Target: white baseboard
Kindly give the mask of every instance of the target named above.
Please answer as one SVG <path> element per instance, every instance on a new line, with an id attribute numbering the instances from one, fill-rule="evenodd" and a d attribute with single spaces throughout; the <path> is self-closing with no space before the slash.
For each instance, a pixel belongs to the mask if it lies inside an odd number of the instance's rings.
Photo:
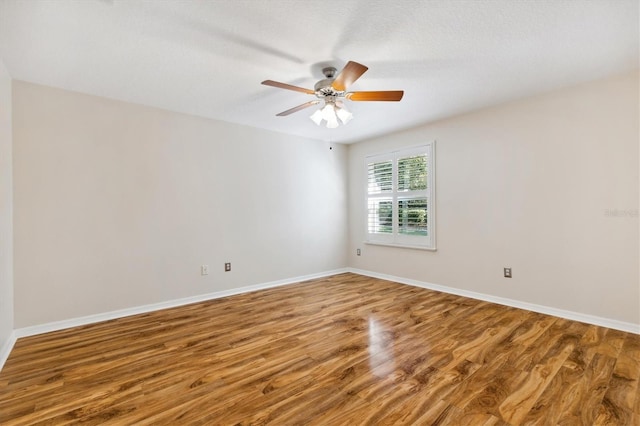
<path id="1" fill-rule="evenodd" d="M 466 297 L 512 307 L 536 312 L 562 318 L 605 327 L 622 331 L 640 334 L 640 324 L 636 324 L 561 309 L 505 298 L 445 286 L 406 278 L 353 268 L 347 268 L 349 272 L 372 277 L 396 282 L 413 286 Z"/>
<path id="2" fill-rule="evenodd" d="M 10 354 L 14 346 L 17 339 L 15 331 L 12 331 L 8 338 L 8 340 L 4 343 L 0 349 L 0 369 L 1 371 Z"/>
<path id="3" fill-rule="evenodd" d="M 244 293 L 297 283 L 313 279 L 321 278 L 347 272 L 349 271 L 345 268 L 314 274 L 290 278 L 216 292 L 172 300 L 114 311 L 48 323 L 16 329 L 14 332 L 15 338 L 19 338 L 100 322 L 164 309 L 176 307 L 199 302 L 221 298 Z"/>
<path id="4" fill-rule="evenodd" d="M 640 324 L 631 323 L 534 304 L 445 286 L 441 285 L 353 268 L 343 268 L 324 272 L 258 284 L 162 302 L 76 318 L 16 329 L 12 333 L 0 350 L 0 370 L 1 370 L 18 338 L 85 325 L 108 320 L 170 308 L 260 290 L 297 283 L 347 272 L 383 279 L 413 286 L 442 292 L 517 308 L 596 325 L 632 333 L 640 334 Z"/>

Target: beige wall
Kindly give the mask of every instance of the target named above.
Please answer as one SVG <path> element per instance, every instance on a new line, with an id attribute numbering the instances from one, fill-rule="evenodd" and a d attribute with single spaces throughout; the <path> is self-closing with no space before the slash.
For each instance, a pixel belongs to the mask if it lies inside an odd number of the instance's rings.
<path id="1" fill-rule="evenodd" d="M 0 349 L 8 342 L 14 327 L 13 292 L 13 238 L 12 215 L 13 211 L 12 196 L 12 111 L 11 78 L 4 64 L 0 60 Z"/>
<path id="2" fill-rule="evenodd" d="M 350 146 L 349 157 L 350 266 L 357 268 L 550 307 L 632 323 L 640 324 L 638 197 L 639 191 L 638 157 L 639 137 L 638 75 L 634 73 L 484 110 Z M 365 245 L 364 178 L 364 156 L 394 147 L 414 145 L 436 139 L 437 252 Z M 502 267 L 513 267 L 513 279 L 502 278 Z M 362 257 L 355 256 L 357 247 L 362 248 Z"/>
<path id="3" fill-rule="evenodd" d="M 640 323 L 638 224 L 638 73 L 520 101 L 345 147 L 308 140 L 15 81 L 13 92 L 15 283 L 15 324 L 18 328 L 325 271 L 347 266 L 633 323 Z M 364 245 L 364 156 L 394 147 L 415 145 L 428 140 L 437 140 L 438 251 L 434 252 Z M 503 266 L 513 267 L 514 279 L 502 279 Z M 199 273 L 200 264 L 210 264 L 211 274 L 203 278 Z M 221 272 L 225 260 L 233 263 L 232 273 Z M 361 258 L 354 255 L 358 246 L 363 250 Z M 0 145 L 10 152 L 11 142 Z"/>
<path id="4" fill-rule="evenodd" d="M 14 80 L 15 304 L 15 328 L 23 327 L 327 271 L 345 267 L 347 240 L 346 179 L 347 154 L 345 147 L 294 137 L 21 82 Z M 200 264 L 210 265 L 210 276 L 200 276 Z M 223 263 L 232 261 L 232 272 L 223 273 Z"/>

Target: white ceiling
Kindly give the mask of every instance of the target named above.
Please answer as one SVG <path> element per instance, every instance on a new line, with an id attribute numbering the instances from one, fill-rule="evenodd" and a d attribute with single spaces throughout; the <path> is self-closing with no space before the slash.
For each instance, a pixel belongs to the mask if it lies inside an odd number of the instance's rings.
<path id="1" fill-rule="evenodd" d="M 106 0 L 0 1 L 0 55 L 12 78 L 315 139 L 349 143 L 490 105 L 637 69 L 639 61 L 639 0 L 459 0 L 216 0 L 166 1 Z M 350 90 L 405 90 L 402 102 L 347 102 L 355 118 L 347 125 L 334 130 L 318 127 L 308 118 L 315 107 L 281 118 L 275 114 L 313 99 L 310 95 L 260 85 L 261 80 L 269 79 L 310 88 L 321 78 L 321 65 L 331 63 L 339 69 L 350 59 L 370 67 Z"/>

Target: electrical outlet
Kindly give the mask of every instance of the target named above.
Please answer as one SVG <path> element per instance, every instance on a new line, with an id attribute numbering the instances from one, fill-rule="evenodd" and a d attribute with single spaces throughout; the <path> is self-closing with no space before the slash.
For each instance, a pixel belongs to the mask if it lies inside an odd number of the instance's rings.
<path id="1" fill-rule="evenodd" d="M 225 263 L 225 272 L 227 272 L 231 271 L 231 263 Z"/>
<path id="2" fill-rule="evenodd" d="M 207 265 L 202 265 L 201 268 L 201 275 L 208 275 L 209 273 L 209 266 Z"/>
<path id="3" fill-rule="evenodd" d="M 504 277 L 507 278 L 512 278 L 512 269 L 510 268 L 504 268 Z"/>
<path id="4" fill-rule="evenodd" d="M 357 250 L 357 256 L 361 256 L 361 250 L 359 247 Z"/>

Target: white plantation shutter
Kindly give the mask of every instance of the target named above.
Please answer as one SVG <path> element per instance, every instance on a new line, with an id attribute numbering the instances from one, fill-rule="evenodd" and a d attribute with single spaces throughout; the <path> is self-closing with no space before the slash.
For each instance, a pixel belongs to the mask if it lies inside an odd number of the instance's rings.
<path id="1" fill-rule="evenodd" d="M 367 242 L 412 247 L 435 249 L 434 194 L 433 180 L 434 170 L 434 142 L 427 145 L 366 157 L 367 189 Z"/>
<path id="2" fill-rule="evenodd" d="M 382 161 L 372 162 L 368 164 L 368 194 L 390 193 L 393 189 L 393 173 L 392 175 L 393 164 L 393 160 L 382 159 Z"/>
<path id="3" fill-rule="evenodd" d="M 391 196 L 393 192 L 393 160 L 391 156 L 384 155 L 370 158 L 367 164 L 367 192 L 368 196 L 367 207 L 367 215 L 368 233 L 373 236 L 377 241 L 388 242 L 392 242 L 393 232 L 393 200 Z"/>

